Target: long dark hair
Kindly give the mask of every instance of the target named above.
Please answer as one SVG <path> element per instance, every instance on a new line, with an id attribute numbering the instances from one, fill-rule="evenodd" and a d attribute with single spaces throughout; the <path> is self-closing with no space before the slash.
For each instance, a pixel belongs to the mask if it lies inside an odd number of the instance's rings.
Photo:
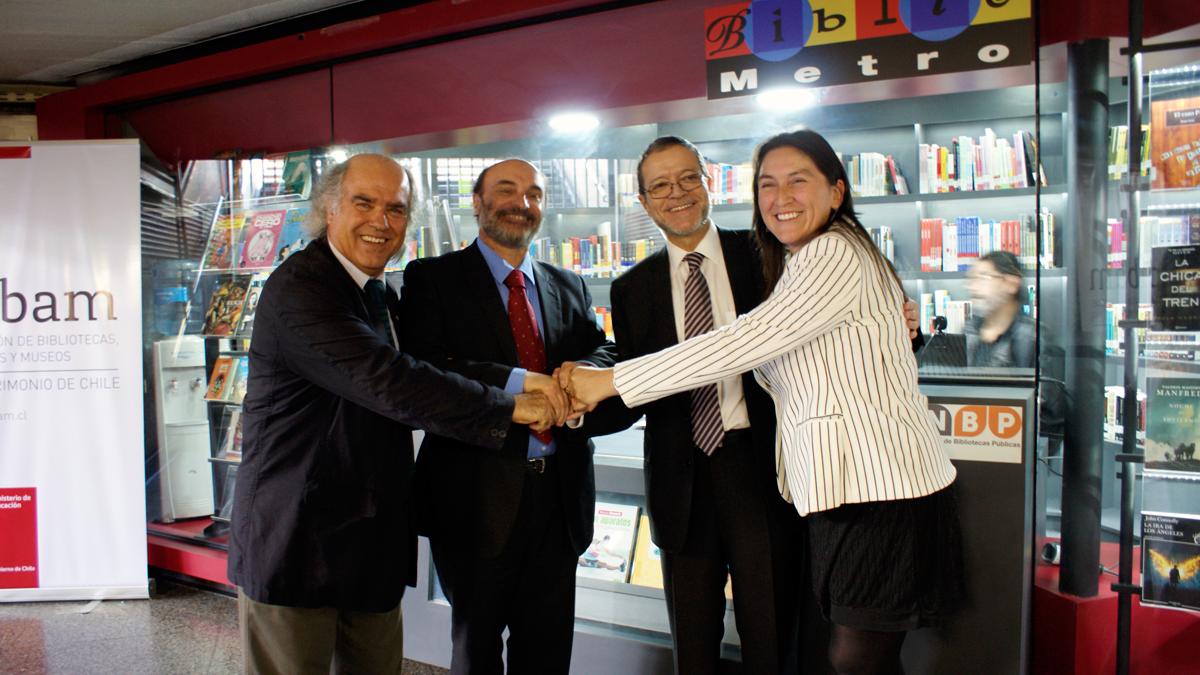
<path id="1" fill-rule="evenodd" d="M 758 186 L 763 160 L 770 151 L 784 147 L 791 147 L 808 156 L 832 186 L 840 180 L 843 184 L 843 198 L 840 205 L 832 211 L 828 220 L 818 231 L 817 235 L 834 228 L 843 230 L 855 237 L 871 253 L 886 288 L 888 275 L 895 281 L 897 292 L 903 297 L 902 283 L 892 264 L 880 252 L 869 234 L 858 219 L 853 204 L 849 180 L 844 167 L 834 150 L 820 134 L 810 130 L 798 130 L 774 135 L 756 147 L 753 158 L 753 210 L 752 230 L 763 260 L 764 287 L 766 295 L 770 295 L 784 271 L 786 249 L 768 229 L 760 211 Z"/>

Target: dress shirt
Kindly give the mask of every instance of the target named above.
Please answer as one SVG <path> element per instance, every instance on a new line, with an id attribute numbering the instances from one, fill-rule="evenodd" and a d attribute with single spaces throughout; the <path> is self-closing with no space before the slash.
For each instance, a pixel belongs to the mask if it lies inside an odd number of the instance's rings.
<path id="1" fill-rule="evenodd" d="M 539 332 L 545 345 L 545 329 L 533 269 L 532 259 L 526 254 L 519 267 L 515 268 L 480 238 L 475 241 L 487 265 L 501 297 L 501 304 L 507 314 L 509 290 L 504 281 L 514 269 L 520 270 L 525 277 L 526 293 L 531 304 Z M 516 395 L 523 392 L 527 370 L 520 367 L 514 367 L 505 386 L 505 392 Z M 536 458 L 554 454 L 556 447 L 553 441 L 547 444 L 541 442 L 534 435 L 530 433 L 528 458 Z"/>
<path id="2" fill-rule="evenodd" d="M 335 257 L 351 277 L 360 290 L 365 290 L 366 283 L 372 278 L 380 280 L 386 288 L 388 286 L 384 273 L 374 277 L 369 276 L 342 254 L 335 245 L 332 239 L 327 239 L 331 250 Z M 397 347 L 398 343 L 395 328 L 389 311 L 387 316 L 393 347 Z"/>
<path id="3" fill-rule="evenodd" d="M 717 228 L 710 222 L 706 234 L 694 250 L 705 257 L 699 270 L 704 274 L 711 297 L 714 324 L 716 328 L 732 323 L 737 316 L 736 308 Z M 667 240 L 667 250 L 671 274 L 671 294 L 678 342 L 683 342 L 686 338 L 684 323 L 686 281 L 690 273 L 684 257 L 690 252 Z M 743 393 L 741 375 L 734 375 L 717 383 L 718 394 L 723 425 L 726 430 L 748 428 L 750 424 Z"/>

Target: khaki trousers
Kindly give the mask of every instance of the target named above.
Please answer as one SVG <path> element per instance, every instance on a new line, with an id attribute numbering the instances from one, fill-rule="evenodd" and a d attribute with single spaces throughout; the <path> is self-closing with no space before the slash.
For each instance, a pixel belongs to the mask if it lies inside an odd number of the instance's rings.
<path id="1" fill-rule="evenodd" d="M 388 675 L 401 673 L 403 657 L 403 625 L 400 605 L 388 612 L 379 613 L 322 608 L 300 608 L 259 603 L 245 596 L 239 587 L 238 596 L 239 621 L 245 674 L 254 675 Z"/>

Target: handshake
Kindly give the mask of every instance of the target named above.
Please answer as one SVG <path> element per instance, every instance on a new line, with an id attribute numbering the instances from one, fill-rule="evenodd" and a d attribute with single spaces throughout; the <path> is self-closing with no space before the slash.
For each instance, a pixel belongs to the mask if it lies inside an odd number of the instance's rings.
<path id="1" fill-rule="evenodd" d="M 566 362 L 550 375 L 530 371 L 526 373 L 523 392 L 515 397 L 516 403 L 512 416 L 513 423 L 528 424 L 533 431 L 540 432 L 555 426 L 577 422 L 585 412 L 593 410 L 599 402 L 617 393 L 613 386 L 612 368 L 597 368 L 580 362 Z"/>

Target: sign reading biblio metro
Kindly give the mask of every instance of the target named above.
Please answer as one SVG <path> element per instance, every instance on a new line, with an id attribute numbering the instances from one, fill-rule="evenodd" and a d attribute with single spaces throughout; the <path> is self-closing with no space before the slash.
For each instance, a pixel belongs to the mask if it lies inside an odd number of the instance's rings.
<path id="1" fill-rule="evenodd" d="M 705 10 L 705 45 L 708 99 L 718 99 L 750 95 L 769 88 L 801 85 L 817 87 L 1020 65 L 1032 62 L 1033 23 L 1030 0 L 751 0 Z"/>
<path id="2" fill-rule="evenodd" d="M 5 235 L 0 251 L 0 601 L 141 598 L 148 597 L 143 452 L 139 149 L 135 141 L 0 145 L 0 229 Z"/>

